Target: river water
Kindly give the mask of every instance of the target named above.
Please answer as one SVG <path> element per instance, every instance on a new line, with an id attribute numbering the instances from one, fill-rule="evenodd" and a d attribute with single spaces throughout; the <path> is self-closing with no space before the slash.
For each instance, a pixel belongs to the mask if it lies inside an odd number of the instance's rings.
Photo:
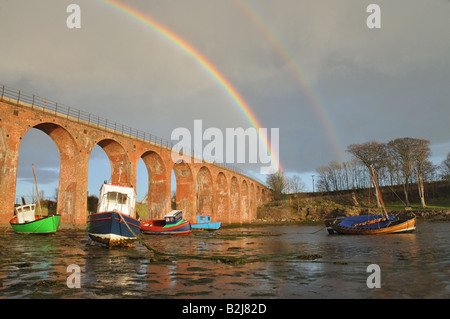
<path id="1" fill-rule="evenodd" d="M 8 229 L 0 232 L 0 298 L 57 298 L 61 299 L 130 298 L 254 299 L 293 298 L 439 298 L 446 299 L 450 297 L 450 221 L 431 222 L 419 220 L 417 232 L 406 234 L 366 236 L 350 235 L 329 235 L 322 225 L 291 225 L 224 228 L 214 232 L 193 233 L 188 236 L 162 236 L 144 235 L 145 242 L 158 251 L 170 254 L 157 258 L 143 245 L 138 242 L 133 247 L 119 248 L 107 248 L 91 241 L 85 231 L 61 231 L 51 236 L 19 235 Z M 368 288 L 368 281 L 375 282 L 374 276 L 379 276 L 380 288 Z M 80 270 L 77 287 L 76 272 L 69 265 L 77 265 Z M 368 271 L 368 267 L 373 264 L 379 265 L 379 271 Z"/>

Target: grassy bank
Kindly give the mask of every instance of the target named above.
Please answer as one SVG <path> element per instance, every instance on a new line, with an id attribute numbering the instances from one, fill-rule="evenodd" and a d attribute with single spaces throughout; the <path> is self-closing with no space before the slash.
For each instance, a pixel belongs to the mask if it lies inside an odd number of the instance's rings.
<path id="1" fill-rule="evenodd" d="M 377 208 L 373 189 L 364 189 L 362 190 L 356 190 L 332 192 L 325 192 L 289 194 L 285 196 L 284 200 L 269 203 L 259 208 L 258 209 L 256 222 L 265 223 L 302 222 L 320 222 L 328 218 L 339 216 L 351 216 L 365 214 L 374 214 L 383 213 L 382 209 Z M 434 182 L 426 185 L 428 190 L 426 200 L 427 208 L 421 208 L 419 198 L 412 193 L 410 197 L 411 202 L 410 209 L 405 207 L 405 205 L 402 201 L 402 196 L 401 189 L 382 188 L 382 194 L 387 212 L 399 212 L 407 209 L 413 211 L 418 218 L 423 218 L 450 219 L 450 183 L 438 183 Z"/>

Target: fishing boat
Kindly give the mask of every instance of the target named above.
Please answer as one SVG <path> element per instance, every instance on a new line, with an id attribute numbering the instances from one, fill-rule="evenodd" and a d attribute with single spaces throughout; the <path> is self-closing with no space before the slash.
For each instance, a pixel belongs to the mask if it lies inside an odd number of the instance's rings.
<path id="1" fill-rule="evenodd" d="M 167 235 L 187 235 L 192 232 L 191 223 L 182 219 L 182 210 L 172 210 L 170 213 L 166 214 L 162 220 L 149 220 L 142 223 L 141 228 L 141 232 L 144 234 Z"/>
<path id="2" fill-rule="evenodd" d="M 118 246 L 127 245 L 135 242 L 140 231 L 140 222 L 136 217 L 135 209 L 136 193 L 133 187 L 126 186 L 118 184 L 112 184 L 104 183 L 101 189 L 97 212 L 89 215 L 87 223 L 89 237 L 93 240 L 109 246 Z"/>
<path id="3" fill-rule="evenodd" d="M 23 204 L 14 208 L 15 216 L 10 220 L 10 224 L 16 233 L 27 234 L 52 234 L 56 232 L 59 226 L 60 222 L 60 215 L 55 214 L 46 216 L 42 216 L 40 215 L 42 211 L 34 166 L 32 163 L 32 167 L 35 184 L 38 205 L 39 207 L 39 213 L 40 214 L 36 215 L 36 204 L 26 204 L 25 200 L 26 199 L 22 198 Z"/>
<path id="4" fill-rule="evenodd" d="M 24 204 L 26 205 L 15 206 L 15 216 L 10 220 L 10 224 L 15 232 L 23 234 L 51 234 L 56 232 L 59 226 L 60 222 L 60 215 L 40 216 L 35 214 L 36 204 Z"/>
<path id="5" fill-rule="evenodd" d="M 372 167 L 370 167 L 373 175 L 373 181 L 379 196 L 383 208 L 384 214 L 372 215 L 365 215 L 345 217 L 339 217 L 332 219 L 325 220 L 325 225 L 330 234 L 338 233 L 339 234 L 387 234 L 413 232 L 416 228 L 416 216 L 410 212 L 402 212 L 398 214 L 388 214 L 385 207 L 378 184 L 376 180 L 374 171 Z"/>
<path id="6" fill-rule="evenodd" d="M 211 222 L 211 216 L 207 215 L 198 214 L 197 217 L 197 223 L 193 223 L 191 224 L 192 230 L 216 230 L 220 228 L 221 224 L 221 222 Z"/>

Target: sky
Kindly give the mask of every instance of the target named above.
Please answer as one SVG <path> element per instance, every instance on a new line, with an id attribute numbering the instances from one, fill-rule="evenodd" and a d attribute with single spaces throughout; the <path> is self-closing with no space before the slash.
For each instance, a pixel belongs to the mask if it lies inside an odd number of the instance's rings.
<path id="1" fill-rule="evenodd" d="M 186 0 L 182 1 L 168 0 L 122 0 L 128 5 L 172 32 L 208 61 L 241 97 L 260 126 L 268 129 L 279 128 L 278 155 L 282 169 L 288 176 L 299 175 L 309 191 L 315 169 L 334 160 L 341 162 L 351 158 L 345 149 L 351 144 L 372 141 L 385 142 L 400 137 L 430 139 L 433 163 L 440 164 L 450 151 L 450 91 L 450 0 L 357 1 L 353 0 Z M 193 131 L 194 120 L 202 120 L 203 128 L 251 128 L 252 123 L 226 89 L 197 58 L 165 35 L 131 15 L 101 0 L 0 0 L 0 28 L 2 35 L 0 54 L 0 84 L 38 95 L 167 139 L 176 128 L 183 127 Z M 38 183 L 48 197 L 53 197 L 58 184 L 59 154 L 51 138 L 33 128 L 26 135 L 21 143 L 16 196 L 31 195 L 33 190 L 31 163 L 35 164 Z M 102 182 L 110 178 L 110 167 L 105 153 L 98 145 L 91 154 L 89 172 L 89 194 L 97 194 Z M 73 3 L 80 6 L 80 28 L 69 28 L 67 7 Z M 373 12 L 366 12 L 370 3 L 377 3 L 380 9 L 380 28 L 369 28 L 366 22 Z M 137 187 L 138 199 L 145 195 L 147 174 L 144 164 L 139 162 Z M 239 165 L 264 181 L 256 165 Z"/>

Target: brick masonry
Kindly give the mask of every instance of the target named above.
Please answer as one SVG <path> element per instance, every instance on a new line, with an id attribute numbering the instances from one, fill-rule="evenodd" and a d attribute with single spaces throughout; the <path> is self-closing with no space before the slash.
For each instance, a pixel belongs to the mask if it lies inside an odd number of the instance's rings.
<path id="1" fill-rule="evenodd" d="M 39 129 L 49 135 L 59 150 L 60 166 L 57 206 L 57 213 L 61 215 L 62 223 L 78 225 L 87 223 L 87 195 L 89 159 L 92 150 L 95 145 L 102 147 L 110 160 L 111 168 L 111 182 L 135 186 L 138 161 L 142 158 L 147 168 L 149 178 L 148 183 L 148 208 L 150 218 L 162 218 L 170 209 L 171 187 L 171 173 L 173 168 L 176 176 L 177 188 L 176 200 L 177 208 L 183 210 L 184 218 L 193 222 L 197 212 L 211 215 L 214 221 L 220 221 L 225 224 L 234 223 L 251 223 L 256 217 L 256 208 L 267 200 L 269 192 L 265 186 L 248 177 L 214 164 L 186 162 L 173 163 L 170 149 L 132 136 L 28 104 L 5 98 L 0 101 L 0 224 L 7 224 L 13 215 L 20 141 L 31 128 Z"/>

